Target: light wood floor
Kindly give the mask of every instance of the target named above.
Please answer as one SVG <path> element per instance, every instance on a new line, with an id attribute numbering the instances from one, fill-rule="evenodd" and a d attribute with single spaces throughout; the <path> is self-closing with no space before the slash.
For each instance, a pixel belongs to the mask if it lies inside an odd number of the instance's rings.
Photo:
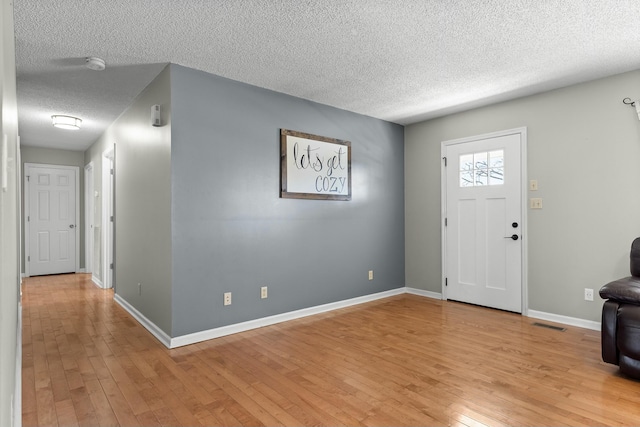
<path id="1" fill-rule="evenodd" d="M 97 289 L 86 274 L 25 279 L 23 294 L 23 424 L 52 426 L 143 425 L 334 425 L 640 425 L 640 383 L 620 376 L 616 367 L 600 361 L 599 332 L 570 327 L 565 333 L 532 326 L 533 320 L 519 315 L 409 295 L 395 297 L 172 350 L 166 349 L 113 301 L 113 292 Z"/>

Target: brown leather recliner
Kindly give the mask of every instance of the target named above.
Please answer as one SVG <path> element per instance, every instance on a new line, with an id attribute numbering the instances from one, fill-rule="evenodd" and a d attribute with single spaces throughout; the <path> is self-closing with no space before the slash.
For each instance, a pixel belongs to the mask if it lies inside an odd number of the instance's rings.
<path id="1" fill-rule="evenodd" d="M 599 292 L 601 298 L 606 299 L 602 311 L 601 338 L 602 357 L 605 362 L 618 365 L 621 372 L 635 378 L 640 379 L 640 238 L 636 238 L 632 243 L 630 257 L 630 264 L 631 276 L 613 281 L 602 287 Z"/>

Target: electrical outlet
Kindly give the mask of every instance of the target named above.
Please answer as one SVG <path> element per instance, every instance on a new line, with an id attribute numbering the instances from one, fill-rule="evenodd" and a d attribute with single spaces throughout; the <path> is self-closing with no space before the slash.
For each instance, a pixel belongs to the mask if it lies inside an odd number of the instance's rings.
<path id="1" fill-rule="evenodd" d="M 262 288 L 261 286 L 261 299 L 265 299 L 268 298 L 268 288 L 267 286 L 263 286 Z"/>
<path id="2" fill-rule="evenodd" d="M 227 306 L 232 304 L 232 294 L 231 292 L 227 292 L 225 293 L 224 294 L 224 305 Z"/>
<path id="3" fill-rule="evenodd" d="M 373 280 L 373 270 L 369 270 L 368 275 L 368 280 L 371 280 L 369 281 Z"/>
<path id="4" fill-rule="evenodd" d="M 537 191 L 538 189 L 538 181 L 533 179 L 531 180 L 530 181 L 530 185 L 529 187 L 530 191 Z"/>
<path id="5" fill-rule="evenodd" d="M 140 296 L 142 292 L 142 284 L 140 283 L 136 284 L 138 285 L 138 292 Z"/>
<path id="6" fill-rule="evenodd" d="M 585 288 L 584 291 L 584 299 L 587 301 L 593 301 L 594 299 L 594 293 L 593 289 Z"/>

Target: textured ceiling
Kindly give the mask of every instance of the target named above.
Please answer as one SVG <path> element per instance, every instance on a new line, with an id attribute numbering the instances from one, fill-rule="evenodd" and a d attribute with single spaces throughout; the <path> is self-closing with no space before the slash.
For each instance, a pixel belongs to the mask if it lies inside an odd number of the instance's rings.
<path id="1" fill-rule="evenodd" d="M 14 0 L 20 134 L 23 145 L 85 150 L 130 103 L 139 92 L 170 62 L 374 117 L 404 124 L 640 68 L 640 0 L 629 0 L 262 0 Z M 53 129 L 49 117 L 56 113 L 75 115 L 84 119 L 82 130 L 75 132 Z M 107 62 L 107 70 L 98 73 L 82 67 L 86 56 L 99 56 Z M 629 88 L 629 97 L 639 97 L 640 88 Z"/>

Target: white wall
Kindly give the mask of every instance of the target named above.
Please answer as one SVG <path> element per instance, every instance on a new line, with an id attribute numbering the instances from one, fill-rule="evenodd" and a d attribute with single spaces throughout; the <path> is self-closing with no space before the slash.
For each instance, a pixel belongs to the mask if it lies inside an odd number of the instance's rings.
<path id="1" fill-rule="evenodd" d="M 115 282 L 116 294 L 136 309 L 167 334 L 171 334 L 171 175 L 171 109 L 170 70 L 167 66 L 146 88 L 94 144 L 85 153 L 85 163 L 94 162 L 94 190 L 100 194 L 95 203 L 102 204 L 102 153 L 115 144 L 115 214 L 116 220 L 115 243 Z M 160 104 L 162 108 L 163 127 L 151 126 L 151 105 Z M 98 206 L 94 220 L 97 243 L 103 241 L 104 233 L 98 225 L 101 221 L 101 210 Z M 94 275 L 99 271 L 102 250 L 96 250 L 94 256 Z M 142 283 L 142 295 L 139 294 L 137 283 Z"/>
<path id="2" fill-rule="evenodd" d="M 0 171 L 6 168 L 8 181 L 6 189 L 0 188 L 0 397 L 0 426 L 20 425 L 21 414 L 13 411 L 19 409 L 19 405 L 14 404 L 14 400 L 20 401 L 20 382 L 15 379 L 20 370 L 20 337 L 18 329 L 19 282 L 19 208 L 19 160 L 15 60 L 14 28 L 13 23 L 13 6 L 10 0 L 2 0 L 0 7 L 1 32 L 0 37 L 0 85 L 1 101 L 0 105 L 1 121 L 0 138 L 6 137 L 7 143 L 8 165 L 0 165 Z"/>
<path id="3" fill-rule="evenodd" d="M 628 258 L 631 241 L 640 234 L 640 122 L 634 109 L 621 103 L 624 97 L 640 98 L 640 71 L 636 71 L 473 110 L 408 126 L 405 131 L 405 157 L 406 275 L 407 286 L 437 292 L 441 292 L 440 179 L 442 141 L 524 126 L 528 128 L 528 178 L 538 180 L 540 190 L 527 196 L 543 198 L 544 210 L 528 210 L 528 233 L 525 240 L 529 253 L 529 309 L 594 321 L 600 320 L 601 301 L 587 302 L 583 300 L 584 288 L 593 288 L 596 292 L 606 282 L 629 274 Z"/>

